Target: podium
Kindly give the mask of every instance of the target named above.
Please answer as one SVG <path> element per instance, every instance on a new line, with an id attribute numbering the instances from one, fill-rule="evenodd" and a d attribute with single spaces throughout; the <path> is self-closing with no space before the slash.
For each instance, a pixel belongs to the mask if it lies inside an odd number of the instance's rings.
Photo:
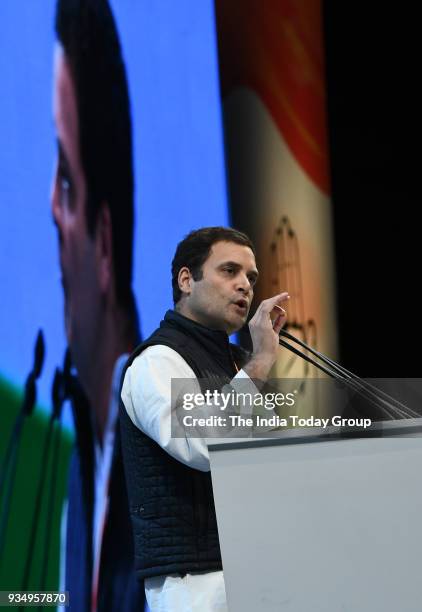
<path id="1" fill-rule="evenodd" d="M 229 612 L 420 612 L 422 608 L 422 419 L 376 423 L 366 432 L 342 431 L 335 427 L 323 431 L 312 429 L 277 432 L 277 437 L 209 442 L 210 461 Z"/>

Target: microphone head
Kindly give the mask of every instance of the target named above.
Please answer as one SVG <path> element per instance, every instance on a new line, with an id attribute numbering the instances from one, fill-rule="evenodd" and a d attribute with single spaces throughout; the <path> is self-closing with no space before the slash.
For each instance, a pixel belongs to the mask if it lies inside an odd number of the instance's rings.
<path id="1" fill-rule="evenodd" d="M 41 329 L 38 332 L 36 341 L 35 345 L 34 356 L 34 361 L 33 372 L 36 380 L 40 376 L 44 362 L 45 354 L 45 345 L 43 333 Z"/>
<path id="2" fill-rule="evenodd" d="M 51 417 L 53 419 L 59 418 L 61 411 L 62 406 L 66 397 L 65 390 L 64 377 L 62 373 L 59 368 L 56 368 L 55 371 L 52 388 L 52 399 L 53 409 Z"/>
<path id="3" fill-rule="evenodd" d="M 72 361 L 71 356 L 70 349 L 71 348 L 67 347 L 64 355 L 63 364 L 62 376 L 63 382 L 63 390 L 64 396 L 63 401 L 71 396 L 72 371 L 71 373 L 72 366 Z"/>

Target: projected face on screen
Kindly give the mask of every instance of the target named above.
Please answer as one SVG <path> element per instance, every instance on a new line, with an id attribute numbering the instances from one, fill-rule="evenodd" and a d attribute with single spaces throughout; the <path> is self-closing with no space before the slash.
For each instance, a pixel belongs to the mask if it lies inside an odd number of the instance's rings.
<path id="1" fill-rule="evenodd" d="M 100 227 L 101 223 L 109 224 L 109 215 L 106 208 L 99 214 L 93 237 L 88 233 L 86 209 L 87 188 L 80 155 L 77 102 L 75 89 L 70 68 L 62 48 L 58 44 L 55 51 L 54 82 L 54 117 L 57 136 L 58 156 L 52 191 L 52 213 L 58 233 L 60 254 L 60 264 L 64 294 L 66 333 L 72 356 L 82 382 L 85 382 L 98 339 L 102 296 L 106 288 L 108 272 L 104 265 L 104 251 L 107 241 L 102 241 L 104 234 Z"/>
<path id="2" fill-rule="evenodd" d="M 89 263 L 81 255 L 79 272 L 69 258 L 82 253 L 71 249 L 69 239 L 87 238 L 87 243 L 73 242 L 71 246 L 88 249 L 94 239 L 98 209 L 105 201 L 111 214 L 113 292 L 125 313 L 138 305 L 143 337 L 147 337 L 157 326 L 163 313 L 173 304 L 168 270 L 177 242 L 195 227 L 229 224 L 213 2 L 206 0 L 183 7 L 176 3 L 158 3 L 152 12 L 149 3 L 126 0 L 92 1 L 54 0 L 31 3 L 31 10 L 23 11 L 20 3 L 0 3 L 1 23 L 8 24 L 0 37 L 1 56 L 9 59 L 0 65 L 2 88 L 9 93 L 0 99 L 1 132 L 5 144 L 0 151 L 0 196 L 3 203 L 0 227 L 0 276 L 3 289 L 0 307 L 0 404 L 7 409 L 9 400 L 2 401 L 1 386 L 21 391 L 32 361 L 34 340 L 41 327 L 46 343 L 45 363 L 37 394 L 39 407 L 48 410 L 51 405 L 51 388 L 56 366 L 62 366 L 67 342 L 63 317 L 63 299 L 57 229 L 63 233 L 63 279 L 68 285 L 68 330 L 74 365 L 79 358 L 76 343 L 87 342 L 75 300 L 84 298 L 77 289 Z M 58 227 L 53 227 L 51 218 L 52 172 L 58 157 L 58 129 L 52 120 L 53 52 L 56 41 L 63 47 L 73 97 L 77 100 L 71 133 L 79 142 L 80 164 L 87 193 L 85 202 L 69 158 L 71 181 L 62 181 L 60 186 L 75 203 L 75 210 L 56 210 Z M 72 427 L 71 413 L 65 404 L 65 425 Z M 126 336 L 122 342 L 126 353 L 133 343 Z M 85 207 L 88 235 L 85 225 L 79 202 Z M 86 23 L 88 5 L 96 12 Z M 15 32 L 26 32 L 16 46 Z M 134 300 L 127 307 L 132 286 Z M 53 185 L 57 199 L 57 176 Z M 114 14 L 114 28 L 108 5 Z M 107 331 L 100 340 L 111 337 Z M 71 116 L 63 109 L 67 121 Z"/>

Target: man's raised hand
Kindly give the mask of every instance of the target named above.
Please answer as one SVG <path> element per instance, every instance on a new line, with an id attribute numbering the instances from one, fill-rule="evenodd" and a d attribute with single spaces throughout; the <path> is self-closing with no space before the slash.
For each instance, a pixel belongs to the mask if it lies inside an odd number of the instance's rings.
<path id="1" fill-rule="evenodd" d="M 256 311 L 249 323 L 249 328 L 253 345 L 253 349 L 252 358 L 244 368 L 249 377 L 263 381 L 267 379 L 270 370 L 276 360 L 279 343 L 279 333 L 287 319 L 286 311 L 281 305 L 291 298 L 287 292 L 282 293 L 262 301 Z M 275 310 L 277 313 L 275 319 L 271 320 L 271 315 Z"/>

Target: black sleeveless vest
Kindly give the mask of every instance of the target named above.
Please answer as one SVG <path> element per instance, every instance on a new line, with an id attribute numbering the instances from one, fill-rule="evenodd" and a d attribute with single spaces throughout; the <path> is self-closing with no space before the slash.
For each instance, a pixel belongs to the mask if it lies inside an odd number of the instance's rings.
<path id="1" fill-rule="evenodd" d="M 135 542 L 135 569 L 139 578 L 143 578 L 174 573 L 184 574 L 193 572 L 219 570 L 222 566 L 210 472 L 203 472 L 189 467 L 174 459 L 133 424 L 121 401 L 120 414 L 123 452 L 130 510 Z M 247 353 L 238 347 L 230 344 L 226 332 L 211 330 L 173 311 L 168 311 L 158 329 L 132 353 L 123 371 L 122 382 L 127 369 L 138 355 L 147 347 L 155 345 L 165 345 L 178 352 L 193 370 L 198 378 L 207 378 L 209 390 L 221 385 L 221 380 L 229 381 L 236 373 L 236 364 L 240 369 L 247 360 Z"/>

